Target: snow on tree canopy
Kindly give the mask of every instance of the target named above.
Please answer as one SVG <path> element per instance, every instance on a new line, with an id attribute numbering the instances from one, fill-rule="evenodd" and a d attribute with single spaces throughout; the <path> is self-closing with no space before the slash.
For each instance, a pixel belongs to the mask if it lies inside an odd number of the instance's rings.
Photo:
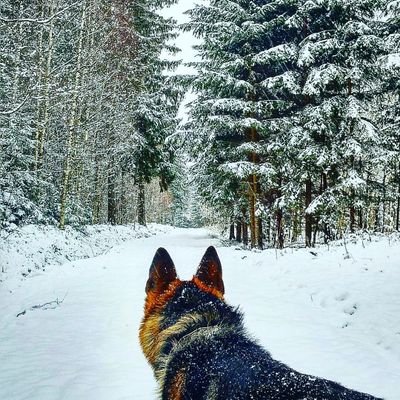
<path id="1" fill-rule="evenodd" d="M 279 62 L 281 63 L 290 62 L 294 61 L 297 57 L 297 46 L 293 44 L 283 44 L 270 48 L 259 53 L 253 57 L 253 62 L 257 64 L 270 64 Z"/>

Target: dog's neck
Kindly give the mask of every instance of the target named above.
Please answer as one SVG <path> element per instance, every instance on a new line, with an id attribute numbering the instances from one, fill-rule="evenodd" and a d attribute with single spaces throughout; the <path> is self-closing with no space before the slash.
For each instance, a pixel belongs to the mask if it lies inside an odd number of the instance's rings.
<path id="1" fill-rule="evenodd" d="M 238 326 L 241 326 L 242 315 L 238 312 L 231 309 L 230 312 L 236 315 L 235 321 L 241 321 L 239 325 L 237 323 L 227 324 L 219 310 L 214 309 L 207 312 L 197 313 L 191 313 L 183 315 L 176 323 L 160 331 L 156 340 L 159 351 L 158 356 L 152 364 L 157 381 L 162 385 L 164 381 L 169 362 L 179 352 L 184 351 L 186 347 L 195 342 L 204 342 L 204 339 L 208 340 L 213 336 L 227 335 L 231 332 L 238 332 Z M 221 320 L 225 321 L 222 327 Z"/>

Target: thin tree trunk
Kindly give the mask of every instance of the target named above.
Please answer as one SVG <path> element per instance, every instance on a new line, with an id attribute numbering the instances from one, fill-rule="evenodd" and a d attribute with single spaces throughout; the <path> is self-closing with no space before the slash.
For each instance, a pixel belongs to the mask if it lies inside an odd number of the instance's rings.
<path id="1" fill-rule="evenodd" d="M 240 220 L 236 222 L 236 241 L 240 243 L 241 241 L 242 243 L 242 221 Z"/>
<path id="2" fill-rule="evenodd" d="M 399 181 L 398 188 L 397 202 L 396 217 L 396 231 L 399 231 L 400 229 L 400 183 Z"/>
<path id="3" fill-rule="evenodd" d="M 266 222 L 267 229 L 266 230 L 266 240 L 269 245 L 271 242 L 271 218 L 269 215 Z"/>
<path id="4" fill-rule="evenodd" d="M 305 241 L 306 247 L 312 247 L 312 214 L 307 212 L 305 212 Z M 310 176 L 306 181 L 305 203 L 305 207 L 306 211 L 307 209 L 311 203 L 312 199 L 312 182 Z"/>
<path id="5" fill-rule="evenodd" d="M 292 233 L 291 242 L 295 242 L 297 241 L 298 233 L 299 226 L 298 213 L 297 209 L 295 208 L 292 213 Z"/>
<path id="6" fill-rule="evenodd" d="M 72 146 L 75 133 L 78 122 L 77 120 L 78 110 L 79 88 L 81 84 L 82 53 L 84 33 L 86 18 L 86 6 L 87 8 L 86 0 L 84 0 L 82 4 L 82 9 L 77 56 L 77 60 L 75 77 L 74 88 L 72 99 L 71 113 L 68 126 L 68 134 L 66 154 L 63 171 L 60 204 L 60 211 L 59 228 L 64 230 L 65 222 L 66 206 L 69 189 L 69 180 L 71 172 L 72 157 L 73 151 Z"/>
<path id="7" fill-rule="evenodd" d="M 242 219 L 242 232 L 243 244 L 247 246 L 248 244 L 248 225 L 246 221 L 246 212 L 244 208 L 242 211 L 243 214 Z"/>
<path id="8" fill-rule="evenodd" d="M 43 108 L 40 114 L 42 118 L 38 119 L 36 137 L 35 160 L 35 165 L 36 171 L 40 169 L 43 163 L 44 149 L 45 138 L 47 133 L 49 122 L 50 94 L 50 75 L 52 62 L 54 43 L 53 39 L 54 25 L 53 20 L 51 20 L 49 28 L 48 39 L 48 46 L 45 67 L 44 74 L 43 93 L 44 101 Z M 49 15 L 53 15 L 55 11 L 55 6 L 54 1 L 51 1 Z"/>
<path id="9" fill-rule="evenodd" d="M 355 229 L 355 215 L 354 198 L 354 191 L 352 191 L 351 196 L 352 205 L 351 205 L 349 210 L 350 222 L 350 232 L 353 233 L 354 233 Z"/>
<path id="10" fill-rule="evenodd" d="M 330 228 L 328 224 L 324 221 L 323 223 L 324 243 L 326 244 L 332 239 L 331 234 Z M 325 192 L 328 188 L 328 184 L 327 175 L 326 173 L 322 172 L 321 177 L 321 193 Z"/>
<path id="11" fill-rule="evenodd" d="M 382 233 L 386 232 L 385 231 L 386 210 L 386 170 L 384 171 L 383 182 L 383 197 L 382 202 L 383 200 L 382 215 Z"/>
<path id="12" fill-rule="evenodd" d="M 112 165 L 114 160 L 111 157 L 107 180 L 107 195 L 108 193 L 107 200 L 107 218 L 108 222 L 112 225 L 116 225 L 117 221 L 117 216 L 116 183 L 116 177 L 113 171 Z"/>
<path id="13" fill-rule="evenodd" d="M 257 244 L 258 248 L 262 250 L 263 248 L 263 234 L 262 223 L 261 219 L 258 218 L 258 233 Z"/>
<path id="14" fill-rule="evenodd" d="M 255 177 L 253 173 L 249 179 L 249 206 L 250 228 L 250 243 L 252 248 L 256 248 L 256 233 L 257 229 L 256 222 L 256 194 L 254 190 L 254 181 Z"/>
<path id="15" fill-rule="evenodd" d="M 254 173 L 249 176 L 249 202 L 250 236 L 251 247 L 254 248 L 258 246 L 260 233 L 259 232 L 259 219 L 256 215 L 256 210 L 257 204 L 259 197 L 259 189 L 258 176 Z M 250 128 L 249 135 L 249 142 L 254 143 L 258 141 L 258 134 L 255 128 Z M 253 151 L 250 155 L 250 160 L 255 166 L 258 162 L 258 158 L 257 154 Z"/>
<path id="16" fill-rule="evenodd" d="M 43 89 L 42 79 L 43 81 L 44 59 L 44 51 L 43 47 L 44 35 L 44 31 L 46 28 L 46 24 L 42 24 L 39 34 L 38 41 L 38 51 L 39 57 L 37 67 L 38 82 L 37 83 L 37 123 L 35 137 L 35 145 L 34 168 L 37 172 L 38 166 L 39 142 L 40 131 L 42 128 L 43 119 L 42 115 Z M 41 16 L 42 21 L 45 15 L 45 4 L 42 3 Z"/>
<path id="17" fill-rule="evenodd" d="M 141 180 L 138 184 L 138 221 L 139 225 L 147 226 L 146 225 L 146 220 L 145 199 L 145 188 L 144 184 Z"/>
<path id="18" fill-rule="evenodd" d="M 93 212 L 92 223 L 95 224 L 99 223 L 100 214 L 101 194 L 100 173 L 100 169 L 98 157 L 96 154 L 95 159 L 95 168 L 94 189 L 93 210 Z"/>
<path id="19" fill-rule="evenodd" d="M 396 217 L 396 221 L 395 228 L 396 226 L 396 231 L 399 231 L 400 225 L 400 162 L 398 165 L 397 178 L 398 176 L 398 185 L 397 200 Z"/>
<path id="20" fill-rule="evenodd" d="M 231 225 L 230 223 L 230 227 L 229 240 L 235 240 L 235 226 L 233 222 Z"/>
<path id="21" fill-rule="evenodd" d="M 278 208 L 276 212 L 276 242 L 275 246 L 280 249 L 283 249 L 284 245 L 284 238 L 283 221 L 283 216 L 282 209 Z"/>

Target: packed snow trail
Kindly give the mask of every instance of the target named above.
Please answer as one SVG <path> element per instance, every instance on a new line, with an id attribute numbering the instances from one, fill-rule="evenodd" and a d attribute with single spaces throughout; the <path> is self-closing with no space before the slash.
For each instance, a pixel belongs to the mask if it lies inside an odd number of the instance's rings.
<path id="1" fill-rule="evenodd" d="M 54 267 L 42 275 L 22 280 L 19 287 L 12 289 L 12 293 L 6 292 L 3 286 L 0 290 L 0 400 L 36 400 L 78 399 L 93 400 L 153 399 L 156 386 L 151 370 L 140 350 L 138 342 L 138 330 L 143 311 L 144 289 L 152 257 L 159 246 L 167 247 L 174 256 L 177 266 L 188 264 L 194 270 L 204 249 L 209 245 L 218 243 L 202 230 L 175 230 L 169 235 L 161 235 L 129 241 L 102 256 Z M 58 301 L 43 309 L 30 307 L 54 301 Z M 24 315 L 15 316 L 24 311 Z"/>
<path id="2" fill-rule="evenodd" d="M 165 247 L 171 255 L 181 279 L 190 279 L 206 248 L 211 244 L 217 247 L 223 267 L 227 301 L 234 305 L 240 304 L 245 313 L 247 327 L 274 356 L 302 372 L 314 374 L 338 381 L 349 387 L 394 400 L 400 399 L 400 328 L 399 272 L 400 245 L 380 241 L 366 245 L 365 249 L 360 245 L 349 246 L 351 257 L 343 256 L 343 247 L 319 249 L 316 257 L 305 249 L 297 250 L 253 252 L 221 247 L 220 242 L 203 229 L 175 229 L 168 233 L 129 241 L 98 257 L 53 267 L 41 275 L 22 280 L 13 286 L 7 281 L 0 285 L 0 400 L 151 400 L 156 398 L 156 384 L 150 368 L 141 352 L 138 341 L 138 329 L 142 315 L 145 285 L 151 260 L 158 246 Z"/>

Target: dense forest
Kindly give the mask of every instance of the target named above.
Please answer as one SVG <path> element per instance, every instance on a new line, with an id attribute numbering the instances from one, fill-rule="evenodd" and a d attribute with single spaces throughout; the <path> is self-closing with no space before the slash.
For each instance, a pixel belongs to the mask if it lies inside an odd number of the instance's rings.
<path id="1" fill-rule="evenodd" d="M 273 246 L 281 248 L 286 244 L 299 241 L 310 247 L 318 240 L 329 241 L 359 230 L 389 232 L 400 229 L 400 0 L 209 0 L 186 12 L 190 21 L 178 27 L 175 20 L 163 17 L 160 10 L 177 2 L 173 0 L 80 0 L 2 1 L 0 22 L 0 229 L 9 229 L 29 223 L 57 224 L 61 229 L 68 225 L 108 223 L 113 224 L 159 222 L 185 226 L 216 224 L 226 227 L 229 238 L 253 247 Z M 176 75 L 179 30 L 189 31 L 200 40 L 194 75 Z M 188 120 L 182 123 L 176 115 L 186 91 L 190 90 L 197 96 L 188 109 Z"/>

